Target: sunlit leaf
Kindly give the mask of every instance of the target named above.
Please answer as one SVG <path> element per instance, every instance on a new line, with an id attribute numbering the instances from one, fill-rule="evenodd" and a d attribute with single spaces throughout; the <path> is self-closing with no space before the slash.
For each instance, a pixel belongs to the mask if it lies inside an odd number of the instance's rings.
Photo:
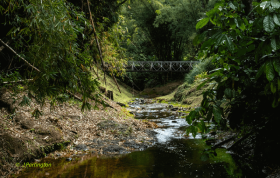
<path id="1" fill-rule="evenodd" d="M 203 18 L 205 19 L 201 19 L 196 25 L 196 29 L 199 29 L 203 27 L 209 22 L 209 18 Z"/>
<path id="2" fill-rule="evenodd" d="M 222 113 L 221 109 L 216 106 L 213 108 L 213 110 L 214 118 L 217 123 L 219 123 L 222 118 Z"/>
<path id="3" fill-rule="evenodd" d="M 275 24 L 279 26 L 280 26 L 279 18 L 278 18 L 277 14 L 273 14 L 273 19 Z"/>
<path id="4" fill-rule="evenodd" d="M 232 52 L 234 51 L 234 45 L 231 39 L 226 35 L 225 36 L 226 44 L 229 50 Z"/>
<path id="5" fill-rule="evenodd" d="M 265 8 L 269 7 L 270 3 L 270 1 L 264 1 L 266 2 L 262 2 L 260 5 L 260 7 L 263 9 L 267 9 Z"/>
<path id="6" fill-rule="evenodd" d="M 266 77 L 268 81 L 272 81 L 273 80 L 275 75 L 274 74 L 274 70 L 273 65 L 271 61 L 270 61 L 266 63 L 266 72 L 265 70 L 266 74 Z"/>
<path id="7" fill-rule="evenodd" d="M 271 3 L 272 7 L 276 8 L 277 10 L 280 6 L 280 2 L 277 0 L 271 0 Z"/>
<path id="8" fill-rule="evenodd" d="M 274 50 L 276 50 L 277 47 L 275 37 L 273 38 L 271 38 L 271 48 Z"/>
<path id="9" fill-rule="evenodd" d="M 267 15 L 264 19 L 263 22 L 263 26 L 266 32 L 272 32 L 273 31 L 275 26 L 274 21 L 271 15 Z"/>
<path id="10" fill-rule="evenodd" d="M 266 66 L 266 63 L 262 64 L 262 65 L 259 69 L 256 75 L 256 79 L 258 79 L 262 74 L 265 70 Z"/>

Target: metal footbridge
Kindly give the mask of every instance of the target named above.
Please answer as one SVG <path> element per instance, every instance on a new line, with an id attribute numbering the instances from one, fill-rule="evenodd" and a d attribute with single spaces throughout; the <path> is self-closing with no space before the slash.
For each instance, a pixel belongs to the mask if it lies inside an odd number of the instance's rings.
<path id="1" fill-rule="evenodd" d="M 193 67 L 195 65 L 199 63 L 199 61 L 128 61 L 126 65 L 124 65 L 126 72 L 189 72 Z"/>

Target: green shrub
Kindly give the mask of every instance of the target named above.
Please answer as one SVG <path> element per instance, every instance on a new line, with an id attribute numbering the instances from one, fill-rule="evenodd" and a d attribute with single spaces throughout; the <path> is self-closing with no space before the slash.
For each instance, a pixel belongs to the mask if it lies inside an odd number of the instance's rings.
<path id="1" fill-rule="evenodd" d="M 198 64 L 194 66 L 194 67 L 190 72 L 185 75 L 185 80 L 188 84 L 192 84 L 194 82 L 195 78 L 195 76 L 204 72 L 207 72 L 214 69 L 215 67 L 212 63 L 212 58 L 210 57 L 208 58 L 207 58 L 202 61 Z"/>

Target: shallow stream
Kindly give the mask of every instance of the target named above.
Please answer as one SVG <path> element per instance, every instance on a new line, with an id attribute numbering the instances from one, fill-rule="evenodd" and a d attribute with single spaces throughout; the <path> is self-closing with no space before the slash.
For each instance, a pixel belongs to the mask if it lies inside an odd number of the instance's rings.
<path id="1" fill-rule="evenodd" d="M 190 178 L 205 178 L 212 177 L 219 178 L 232 177 L 230 174 L 236 175 L 237 169 L 230 155 L 223 149 L 217 149 L 218 156 L 205 162 L 200 160 L 202 152 L 206 147 L 205 143 L 201 140 L 199 135 L 194 139 L 190 134 L 187 138 L 185 135 L 185 130 L 188 125 L 183 116 L 177 112 L 172 111 L 166 107 L 168 104 L 143 104 L 135 103 L 130 106 L 130 110 L 135 113 L 137 119 L 145 119 L 155 121 L 160 127 L 155 129 L 157 140 L 154 145 L 142 151 L 136 151 L 128 154 L 115 156 L 96 156 L 86 155 L 81 157 L 77 157 L 70 162 L 63 158 L 53 159 L 45 158 L 40 161 L 53 164 L 48 168 L 30 168 L 25 170 L 19 177 L 81 177 L 104 178 Z"/>

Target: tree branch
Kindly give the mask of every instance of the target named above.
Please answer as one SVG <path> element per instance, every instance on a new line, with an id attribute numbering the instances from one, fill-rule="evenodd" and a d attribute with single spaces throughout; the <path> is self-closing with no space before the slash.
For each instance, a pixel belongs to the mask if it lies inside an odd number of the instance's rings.
<path id="1" fill-rule="evenodd" d="M 128 0 L 125 0 L 119 4 L 118 5 L 114 10 L 116 10 L 123 4 Z"/>
<path id="2" fill-rule="evenodd" d="M 32 65 L 26 60 L 23 58 L 17 53 L 9 46 L 7 45 L 9 44 L 7 44 L 0 39 L 0 41 L 4 46 L 8 48 L 21 59 L 26 63 L 32 68 L 39 72 L 41 72 L 41 71 Z"/>
<path id="3" fill-rule="evenodd" d="M 5 46 L 1 46 L 0 49 L 0 53 L 5 47 Z M 9 40 L 6 44 L 8 45 L 10 42 Z"/>

